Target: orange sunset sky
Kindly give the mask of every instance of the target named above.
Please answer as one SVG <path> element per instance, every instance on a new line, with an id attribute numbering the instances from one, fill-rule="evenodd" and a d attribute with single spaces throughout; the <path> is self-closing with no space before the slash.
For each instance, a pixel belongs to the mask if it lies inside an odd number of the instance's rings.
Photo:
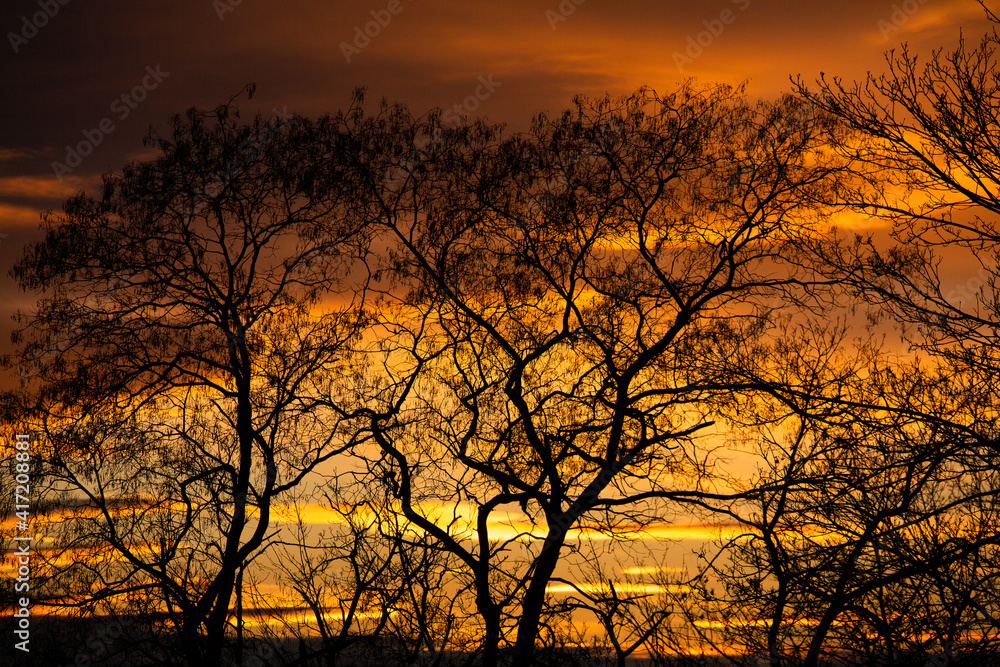
<path id="1" fill-rule="evenodd" d="M 461 2 L 453 0 L 350 0 L 334 3 L 250 0 L 182 0 L 154 5 L 116 0 L 98 3 L 64 0 L 7 0 L 0 9 L 0 49 L 6 102 L 0 109 L 0 350 L 10 350 L 11 314 L 32 306 L 37 295 L 18 292 L 8 272 L 27 244 L 39 237 L 39 217 L 82 189 L 96 194 L 101 174 L 150 155 L 141 142 L 151 126 L 166 131 L 170 115 L 193 106 L 210 108 L 229 99 L 251 81 L 258 85 L 253 101 L 241 101 L 243 112 L 319 115 L 348 105 L 353 88 L 367 86 L 370 103 L 382 98 L 407 104 L 418 114 L 435 107 L 506 122 L 512 131 L 524 130 L 538 111 L 556 113 L 569 106 L 574 95 L 626 94 L 645 84 L 665 93 L 692 76 L 701 83 L 747 81 L 750 96 L 773 98 L 791 89 L 790 76 L 812 81 L 823 72 L 851 81 L 883 70 L 885 52 L 905 42 L 924 58 L 938 48 L 952 49 L 962 35 L 974 45 L 991 26 L 975 0 L 851 0 L 839 3 L 780 0 L 714 0 L 710 2 L 573 0 L 524 0 Z M 9 373 L 0 386 L 11 387 L 18 379 Z"/>
<path id="2" fill-rule="evenodd" d="M 962 35 L 973 46 L 991 26 L 975 0 L 850 0 L 835 3 L 782 0 L 714 0 L 703 2 L 636 0 L 344 0 L 340 1 L 188 0 L 154 3 L 117 0 L 4 0 L 0 13 L 0 65 L 5 96 L 0 127 L 0 354 L 11 350 L 12 313 L 31 307 L 38 295 L 19 292 L 8 273 L 27 245 L 40 238 L 39 217 L 82 190 L 97 194 L 101 174 L 153 155 L 141 142 L 151 126 L 167 132 L 170 115 L 194 106 L 210 109 L 240 92 L 250 82 L 257 84 L 254 98 L 239 102 L 243 115 L 285 113 L 315 116 L 347 106 L 354 88 L 367 87 L 370 105 L 382 98 L 406 104 L 418 114 L 437 107 L 506 123 L 513 132 L 525 130 L 537 112 L 560 113 L 576 95 L 626 94 L 643 85 L 668 93 L 690 77 L 703 84 L 747 82 L 750 97 L 774 98 L 791 89 L 790 77 L 813 81 L 823 73 L 851 82 L 885 69 L 884 53 L 905 43 L 923 59 L 939 48 L 953 49 Z M 646 537 L 697 543 L 726 533 L 731 527 L 682 524 Z M 512 537 L 527 530 L 521 516 L 511 516 L 506 527 Z M 330 518 L 312 505 L 306 522 L 321 525 Z M 668 569 L 682 568 L 687 548 L 671 556 Z M 0 377 L 0 389 L 15 385 L 17 376 Z"/>
<path id="3" fill-rule="evenodd" d="M 165 128 L 169 115 L 192 106 L 211 107 L 228 99 L 250 81 L 257 82 L 257 95 L 241 108 L 270 115 L 275 109 L 313 116 L 345 106 L 354 87 L 367 86 L 370 100 L 402 101 L 419 113 L 434 107 L 464 110 L 523 130 L 537 111 L 559 112 L 578 94 L 627 93 L 644 84 L 665 92 L 689 76 L 703 82 L 748 82 L 751 96 L 773 97 L 789 89 L 789 75 L 813 80 L 822 72 L 853 80 L 883 69 L 883 53 L 905 41 L 921 56 L 938 47 L 953 48 L 962 32 L 974 44 L 988 27 L 983 10 L 974 0 L 852 0 L 837 3 L 782 0 L 714 0 L 709 2 L 572 0 L 392 0 L 347 0 L 335 3 L 250 0 L 179 0 L 155 5 L 117 0 L 96 3 L 62 0 L 7 0 L 0 9 L 0 64 L 5 95 L 0 124 L 0 345 L 9 349 L 10 313 L 31 304 L 34 296 L 16 292 L 7 273 L 26 243 L 38 237 L 39 213 L 59 209 L 65 198 L 99 183 L 99 175 L 145 155 L 141 140 L 150 126 Z M 68 172 L 53 166 L 67 161 L 67 148 L 89 142 L 93 150 Z"/>
<path id="4" fill-rule="evenodd" d="M 569 106 L 574 95 L 626 94 L 645 84 L 665 93 L 692 76 L 701 83 L 747 81 L 749 96 L 772 98 L 791 89 L 790 76 L 812 81 L 823 72 L 851 81 L 883 70 L 885 52 L 907 41 L 913 53 L 926 57 L 936 48 L 952 49 L 962 34 L 974 45 L 990 25 L 975 0 L 852 0 L 840 3 L 779 0 L 714 0 L 710 2 L 608 2 L 604 0 L 530 0 L 462 2 L 451 0 L 349 0 L 330 6 L 320 2 L 244 0 L 180 0 L 155 6 L 117 0 L 97 4 L 66 0 L 10 0 L 0 9 L 1 53 L 6 101 L 0 112 L 0 352 L 11 350 L 12 313 L 32 306 L 38 295 L 18 292 L 8 272 L 27 244 L 39 238 L 38 217 L 83 189 L 96 194 L 101 174 L 150 155 L 141 142 L 151 126 L 166 131 L 170 115 L 193 106 L 210 108 L 229 99 L 251 81 L 258 85 L 253 101 L 241 101 L 243 112 L 319 115 L 348 105 L 353 88 L 367 86 L 370 103 L 383 98 L 404 103 L 419 114 L 436 107 L 506 122 L 512 131 L 524 130 L 538 111 L 556 113 Z M 0 386 L 12 387 L 17 375 L 9 373 Z"/>

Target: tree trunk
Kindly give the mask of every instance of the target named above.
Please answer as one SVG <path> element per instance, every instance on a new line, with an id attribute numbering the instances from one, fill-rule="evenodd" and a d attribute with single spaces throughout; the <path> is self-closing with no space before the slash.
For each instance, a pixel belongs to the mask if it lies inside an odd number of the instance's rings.
<path id="1" fill-rule="evenodd" d="M 205 664 L 204 658 L 201 648 L 201 638 L 198 631 L 199 623 L 190 619 L 186 619 L 180 634 L 183 644 L 182 649 L 185 656 L 190 667 L 196 667 Z"/>
<path id="2" fill-rule="evenodd" d="M 486 627 L 482 643 L 482 667 L 497 667 L 499 659 L 500 621 L 500 616 L 495 604 L 490 597 L 488 583 L 488 567 L 479 578 L 480 582 L 478 586 L 477 599 L 477 607 Z"/>
<path id="3" fill-rule="evenodd" d="M 565 531 L 560 529 L 551 530 L 546 538 L 542 553 L 536 562 L 536 568 L 522 603 L 521 618 L 518 624 L 518 631 L 514 649 L 514 664 L 520 667 L 532 664 L 542 609 L 544 605 L 547 586 L 558 562 L 561 548 L 565 538 Z"/>

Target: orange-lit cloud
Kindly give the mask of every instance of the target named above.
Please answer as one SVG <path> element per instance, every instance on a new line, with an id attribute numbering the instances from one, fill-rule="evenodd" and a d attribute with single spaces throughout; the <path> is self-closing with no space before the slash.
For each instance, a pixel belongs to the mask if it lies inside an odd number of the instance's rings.
<path id="1" fill-rule="evenodd" d="M 45 174 L 40 176 L 14 176 L 0 177 L 0 198 L 23 198 L 63 200 L 76 195 L 81 191 L 91 190 L 100 184 L 100 179 L 95 176 L 65 176 L 61 182 L 51 175 Z"/>
<path id="2" fill-rule="evenodd" d="M 614 589 L 617 594 L 625 596 L 650 595 L 663 595 L 669 593 L 687 593 L 693 591 L 691 587 L 683 585 L 669 585 L 665 586 L 656 584 L 623 582 L 614 582 Z M 570 594 L 581 593 L 593 595 L 610 595 L 611 590 L 606 582 L 600 583 L 583 582 L 574 584 L 554 583 L 546 587 L 546 592 L 553 594 Z"/>
<path id="3" fill-rule="evenodd" d="M 0 203 L 0 226 L 6 228 L 15 227 L 36 227 L 40 222 L 40 216 L 44 211 L 31 207 Z"/>
<path id="4" fill-rule="evenodd" d="M 748 531 L 736 525 L 715 525 L 699 523 L 666 523 L 644 526 L 627 524 L 616 526 L 613 534 L 598 526 L 585 524 L 567 530 L 567 538 L 600 541 L 615 539 L 687 540 L 704 541 L 719 539 L 731 539 Z M 487 525 L 491 540 L 522 540 L 526 541 L 543 537 L 547 531 L 545 525 L 533 525 L 526 515 L 518 511 L 496 511 L 491 513 Z M 454 505 L 441 503 L 433 504 L 418 505 L 418 510 L 442 527 L 449 526 L 455 536 L 471 537 L 477 524 L 478 507 L 464 503 Z M 276 521 L 291 523 L 296 521 L 296 515 L 301 516 L 303 523 L 320 525 L 344 523 L 342 511 L 331 510 L 328 506 L 312 503 L 275 506 L 272 511 Z M 374 515 L 368 510 L 361 508 L 355 511 L 355 515 L 360 521 L 369 522 L 374 520 Z"/>
<path id="5" fill-rule="evenodd" d="M 621 569 L 623 575 L 637 576 L 650 575 L 661 573 L 681 573 L 685 571 L 685 568 L 658 566 L 633 566 L 627 567 Z"/>

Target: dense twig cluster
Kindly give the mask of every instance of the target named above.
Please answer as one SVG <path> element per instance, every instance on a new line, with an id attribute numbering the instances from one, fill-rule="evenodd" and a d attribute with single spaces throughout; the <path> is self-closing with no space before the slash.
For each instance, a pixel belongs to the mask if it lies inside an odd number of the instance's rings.
<path id="1" fill-rule="evenodd" d="M 242 122 L 233 105 L 176 117 L 168 135 L 150 137 L 161 156 L 107 177 L 103 197 L 72 199 L 14 270 L 22 286 L 45 294 L 16 336 L 26 385 L 5 399 L 13 419 L 38 433 L 37 472 L 49 518 L 40 584 L 52 605 L 85 617 L 128 617 L 127 654 L 102 646 L 102 660 L 142 664 L 601 664 L 643 654 L 660 665 L 693 660 L 693 648 L 735 664 L 987 663 L 995 659 L 1000 628 L 997 433 L 998 232 L 989 216 L 1000 212 L 999 82 L 992 35 L 976 50 L 935 55 L 923 71 L 906 53 L 890 57 L 890 74 L 852 89 L 824 81 L 774 102 L 750 103 L 742 91 L 720 86 L 588 100 L 515 136 L 483 121 L 450 122 L 384 104 L 368 112 L 360 92 L 348 111 L 321 118 Z M 606 569 L 635 550 L 634 537 L 682 516 L 729 528 L 685 573 L 665 566 L 626 581 Z M 953 298 L 936 259 L 941 250 L 975 255 L 984 275 L 973 300 Z M 867 308 L 872 324 L 899 323 L 909 357 L 873 341 L 851 340 L 850 313 Z M 830 223 L 849 210 L 891 222 L 892 237 L 843 238 Z M 580 630 L 583 617 L 597 620 L 597 638 Z M 727 465 L 735 450 L 750 464 Z"/>

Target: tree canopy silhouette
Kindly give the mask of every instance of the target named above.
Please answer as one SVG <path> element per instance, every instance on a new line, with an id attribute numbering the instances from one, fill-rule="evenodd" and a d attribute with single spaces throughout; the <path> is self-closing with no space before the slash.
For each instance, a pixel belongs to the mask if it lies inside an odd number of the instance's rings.
<path id="1" fill-rule="evenodd" d="M 42 294 L 16 335 L 24 388 L 5 398 L 18 420 L 38 432 L 41 494 L 52 507 L 44 586 L 54 605 L 144 618 L 150 663 L 220 664 L 245 661 L 243 593 L 277 575 L 302 603 L 303 623 L 271 610 L 302 642 L 283 656 L 296 664 L 419 661 L 525 665 L 578 657 L 569 647 L 573 610 L 596 616 L 619 665 L 644 646 L 655 658 L 700 646 L 740 646 L 730 662 L 819 665 L 822 660 L 890 664 L 933 652 L 993 657 L 997 639 L 996 423 L 997 231 L 983 212 L 998 212 L 994 35 L 975 50 L 936 55 L 921 74 L 904 50 L 884 77 L 852 89 L 828 82 L 770 102 L 752 102 L 740 88 L 686 84 L 671 92 L 575 100 L 573 108 L 516 134 L 487 121 L 413 115 L 403 106 L 367 105 L 360 91 L 348 110 L 312 120 L 286 115 L 242 121 L 233 103 L 174 117 L 168 132 L 148 138 L 158 156 L 106 177 L 102 197 L 73 197 L 13 270 L 22 287 Z M 694 572 L 657 580 L 657 598 L 614 582 L 586 541 L 598 535 L 620 548 L 680 516 L 737 528 Z M 898 322 L 918 358 L 901 362 L 875 341 L 854 341 L 842 313 L 868 304 L 873 322 Z M 975 297 L 947 293 L 934 253 L 942 247 L 965 249 L 983 262 Z M 846 242 L 832 224 L 844 209 L 887 218 L 899 245 L 885 250 L 874 235 Z M 309 502 L 324 504 L 335 526 L 312 544 L 300 510 Z M 275 515 L 288 506 L 300 512 L 297 533 Z M 571 566 L 601 579 L 589 587 L 566 577 Z M 733 470 L 727 460 L 738 449 L 756 468 Z M 555 582 L 574 591 L 560 601 L 550 591 Z"/>
<path id="2" fill-rule="evenodd" d="M 51 576 L 65 600 L 90 608 L 101 602 L 116 610 L 128 600 L 168 623 L 183 639 L 182 649 L 191 664 L 219 664 L 241 570 L 267 546 L 273 532 L 272 505 L 307 480 L 316 467 L 351 445 L 351 434 L 324 405 L 349 398 L 340 388 L 351 344 L 366 321 L 362 293 L 352 288 L 344 302 L 335 301 L 347 276 L 365 283 L 364 273 L 351 274 L 365 237 L 342 212 L 350 185 L 311 140 L 311 124 L 299 118 L 243 121 L 229 104 L 211 113 L 191 112 L 173 119 L 169 134 L 149 137 L 161 156 L 105 178 L 101 199 L 80 195 L 45 221 L 45 239 L 29 247 L 13 272 L 24 288 L 43 292 L 36 311 L 21 318 L 22 360 L 32 380 L 24 414 L 44 438 L 42 479 L 48 492 L 63 499 L 65 515 Z"/>

